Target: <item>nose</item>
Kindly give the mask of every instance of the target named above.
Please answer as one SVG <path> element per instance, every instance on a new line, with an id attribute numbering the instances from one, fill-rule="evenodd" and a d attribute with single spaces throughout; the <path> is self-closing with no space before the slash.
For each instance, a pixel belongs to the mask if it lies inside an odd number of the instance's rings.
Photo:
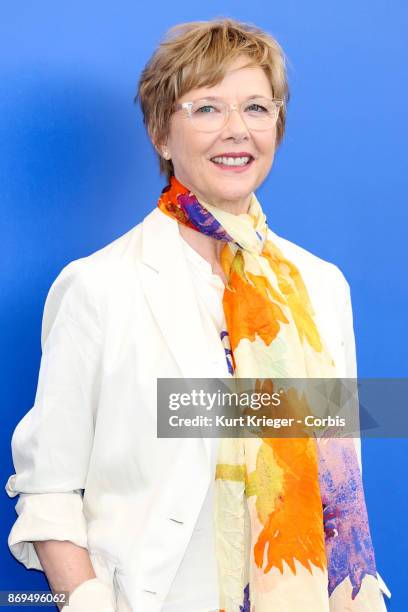
<path id="1" fill-rule="evenodd" d="M 230 108 L 229 116 L 223 130 L 223 135 L 225 138 L 232 137 L 235 139 L 242 139 L 249 136 L 249 131 L 245 122 L 239 110 L 238 106 L 235 105 Z"/>

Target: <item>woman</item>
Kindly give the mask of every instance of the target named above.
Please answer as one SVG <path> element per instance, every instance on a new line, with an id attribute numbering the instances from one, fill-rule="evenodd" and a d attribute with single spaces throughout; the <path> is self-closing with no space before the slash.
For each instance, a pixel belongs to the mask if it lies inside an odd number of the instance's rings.
<path id="1" fill-rule="evenodd" d="M 388 592 L 376 571 L 354 442 L 341 447 L 314 445 L 310 439 L 213 442 L 209 439 L 158 439 L 156 435 L 156 378 L 211 377 L 356 377 L 356 366 L 349 287 L 339 269 L 271 232 L 254 192 L 267 176 L 284 133 L 288 91 L 283 53 L 275 39 L 256 28 L 227 19 L 187 24 L 174 28 L 155 52 L 141 76 L 138 92 L 147 129 L 169 183 L 158 199 L 158 206 L 138 225 L 100 251 L 67 264 L 51 287 L 45 306 L 42 336 L 43 353 L 35 404 L 17 427 L 12 441 L 16 473 L 6 483 L 9 496 L 21 495 L 16 507 L 19 516 L 9 536 L 10 550 L 28 568 L 44 569 L 53 590 L 71 592 L 69 609 L 82 612 L 135 611 L 141 612 L 296 611 L 386 610 L 381 592 Z"/>

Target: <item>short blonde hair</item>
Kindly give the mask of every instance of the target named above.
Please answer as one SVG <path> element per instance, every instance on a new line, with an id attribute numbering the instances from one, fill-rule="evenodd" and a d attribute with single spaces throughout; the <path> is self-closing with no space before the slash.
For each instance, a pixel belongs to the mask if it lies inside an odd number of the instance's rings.
<path id="1" fill-rule="evenodd" d="M 239 56 L 244 55 L 248 56 L 251 65 L 257 65 L 263 68 L 270 83 L 274 98 L 282 99 L 284 103 L 280 110 L 277 122 L 276 139 L 276 147 L 280 144 L 284 135 L 286 120 L 286 106 L 289 99 L 285 56 L 278 42 L 270 35 L 257 27 L 228 18 L 221 18 L 208 21 L 182 23 L 171 28 L 149 60 L 141 74 L 135 102 L 139 99 L 147 131 L 155 147 L 164 142 L 168 134 L 169 123 L 176 101 L 187 92 L 198 87 L 215 85 L 223 79 L 231 63 Z M 158 153 L 161 174 L 165 174 L 168 179 L 175 173 L 171 160 L 166 160 Z"/>

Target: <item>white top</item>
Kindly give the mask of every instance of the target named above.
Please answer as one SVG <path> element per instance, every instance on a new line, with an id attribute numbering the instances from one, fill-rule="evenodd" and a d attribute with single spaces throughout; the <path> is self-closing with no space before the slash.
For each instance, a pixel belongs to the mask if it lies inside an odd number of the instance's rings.
<path id="1" fill-rule="evenodd" d="M 214 479 L 212 477 L 210 485 L 190 541 L 164 604 L 163 612 L 212 612 L 219 609 L 218 600 L 218 582 L 213 525 Z M 222 303 L 224 284 L 220 277 L 212 272 L 211 265 L 180 236 L 185 254 L 192 276 L 196 292 L 199 308 L 206 334 L 214 348 L 214 357 L 218 356 L 223 348 L 220 337 L 221 331 L 226 329 L 225 318 Z M 218 438 L 213 438 L 212 455 L 212 471 L 215 475 L 216 453 Z M 219 377 L 229 377 L 227 361 L 225 359 L 224 369 L 220 366 Z"/>

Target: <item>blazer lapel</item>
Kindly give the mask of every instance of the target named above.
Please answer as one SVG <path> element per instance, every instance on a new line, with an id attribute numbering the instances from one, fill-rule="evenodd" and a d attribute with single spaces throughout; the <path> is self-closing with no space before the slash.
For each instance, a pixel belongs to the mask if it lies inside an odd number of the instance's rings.
<path id="1" fill-rule="evenodd" d="M 188 266 L 183 254 L 177 222 L 158 209 L 154 209 L 143 221 L 142 238 L 142 282 L 146 297 L 163 335 L 181 371 L 182 376 L 186 378 L 200 378 L 207 375 L 212 358 L 208 341 L 204 333 L 196 297 Z"/>
<path id="2" fill-rule="evenodd" d="M 199 378 L 216 376 L 213 357 L 209 343 L 204 331 L 191 276 L 182 249 L 177 221 L 173 220 L 157 208 L 144 218 L 142 229 L 142 254 L 141 279 L 146 298 L 168 346 L 181 372 L 182 378 Z M 202 438 L 209 463 L 211 453 L 211 438 Z"/>

